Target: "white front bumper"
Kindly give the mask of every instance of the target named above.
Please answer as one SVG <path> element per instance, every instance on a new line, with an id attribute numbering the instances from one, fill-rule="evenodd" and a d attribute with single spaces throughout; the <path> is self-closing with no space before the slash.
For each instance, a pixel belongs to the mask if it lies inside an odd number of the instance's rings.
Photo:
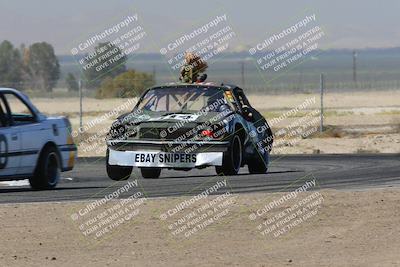
<path id="1" fill-rule="evenodd" d="M 111 165 L 127 166 L 142 167 L 150 167 L 173 168 L 192 168 L 202 166 L 221 166 L 222 164 L 223 152 L 208 152 L 188 154 L 182 153 L 172 153 L 157 151 L 118 151 L 109 149 L 109 158 L 108 163 Z"/>

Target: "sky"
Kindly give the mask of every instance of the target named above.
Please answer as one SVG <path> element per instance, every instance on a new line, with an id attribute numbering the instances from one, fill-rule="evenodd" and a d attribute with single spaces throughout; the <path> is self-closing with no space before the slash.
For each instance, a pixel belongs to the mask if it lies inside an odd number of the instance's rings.
<path id="1" fill-rule="evenodd" d="M 127 15 L 138 14 L 139 22 L 146 32 L 146 38 L 141 44 L 140 52 L 157 52 L 165 45 L 183 34 L 188 33 L 206 23 L 218 15 L 226 14 L 228 18 L 226 22 L 235 32 L 235 38 L 228 50 L 235 51 L 245 50 L 263 40 L 272 34 L 282 31 L 302 19 L 307 15 L 315 14 L 316 19 L 315 23 L 324 30 L 325 36 L 320 42 L 321 48 L 343 48 L 396 47 L 400 46 L 400 32 L 399 23 L 400 1 L 392 0 L 383 1 L 369 0 L 339 0 L 333 1 L 323 0 L 315 1 L 297 0 L 289 1 L 285 0 L 275 1 L 250 0 L 244 1 L 212 0 L 194 1 L 172 0 L 168 1 L 96 0 L 70 0 L 66 1 L 52 0 L 0 0 L 0 41 L 9 39 L 16 47 L 23 43 L 27 45 L 36 42 L 45 41 L 53 45 L 57 54 L 71 54 L 71 49 L 95 34 L 109 28 L 124 19 Z"/>

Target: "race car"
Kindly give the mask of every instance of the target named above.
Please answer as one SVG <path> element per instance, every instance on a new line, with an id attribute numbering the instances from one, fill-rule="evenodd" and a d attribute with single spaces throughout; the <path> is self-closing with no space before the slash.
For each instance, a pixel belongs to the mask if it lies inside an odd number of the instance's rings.
<path id="1" fill-rule="evenodd" d="M 159 178 L 162 169 L 189 170 L 193 168 L 203 168 L 214 165 L 218 175 L 234 175 L 238 173 L 240 168 L 247 164 L 250 173 L 255 174 L 266 173 L 273 141 L 273 134 L 265 118 L 251 106 L 242 89 L 237 86 L 211 83 L 174 83 L 151 88 L 144 92 L 131 112 L 122 115 L 113 122 L 107 137 L 106 169 L 109 177 L 113 180 L 121 180 L 128 179 L 131 174 L 133 167 L 139 167 L 143 178 Z"/>
<path id="2" fill-rule="evenodd" d="M 77 153 L 77 148 L 71 136 L 71 125 L 69 121 L 66 117 L 48 117 L 41 113 L 30 101 L 26 95 L 14 89 L 6 88 L 0 88 L 0 181 L 28 179 L 32 188 L 41 190 L 54 188 L 59 180 L 60 176 L 60 171 L 67 171 L 73 169 L 74 163 Z"/>

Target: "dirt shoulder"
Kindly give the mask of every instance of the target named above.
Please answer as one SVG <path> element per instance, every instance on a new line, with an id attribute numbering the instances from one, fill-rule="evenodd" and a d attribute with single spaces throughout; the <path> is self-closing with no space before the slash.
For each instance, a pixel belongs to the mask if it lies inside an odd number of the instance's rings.
<path id="1" fill-rule="evenodd" d="M 194 264 L 200 266 L 400 266 L 400 260 L 400 229 L 399 225 L 400 215 L 399 189 L 376 190 L 350 192 L 327 190 L 304 193 L 300 193 L 292 203 L 286 202 L 265 213 L 267 205 L 282 198 L 288 193 L 264 193 L 229 195 L 230 202 L 224 206 L 220 201 L 218 217 L 214 212 L 214 222 L 206 225 L 193 234 L 176 233 L 177 219 L 182 219 L 182 211 L 187 215 L 210 203 L 217 203 L 215 195 L 204 199 L 162 221 L 159 217 L 191 197 L 149 199 L 137 206 L 140 210 L 132 218 L 97 240 L 82 234 L 77 223 L 71 219 L 71 214 L 88 207 L 89 202 L 22 204 L 9 204 L 0 206 L 1 221 L 0 262 L 2 266 L 154 266 L 162 264 L 166 266 L 186 266 Z M 316 214 L 302 215 L 303 219 L 297 225 L 294 218 L 288 222 L 292 227 L 285 227 L 286 231 L 274 230 L 266 234 L 266 228 L 278 223 L 271 220 L 297 203 L 299 205 L 317 194 L 307 203 L 308 212 L 317 207 Z M 117 202 L 112 201 L 96 209 L 106 210 Z M 252 214 L 257 214 L 255 220 L 250 220 Z M 221 207 L 228 210 L 223 215 Z"/>

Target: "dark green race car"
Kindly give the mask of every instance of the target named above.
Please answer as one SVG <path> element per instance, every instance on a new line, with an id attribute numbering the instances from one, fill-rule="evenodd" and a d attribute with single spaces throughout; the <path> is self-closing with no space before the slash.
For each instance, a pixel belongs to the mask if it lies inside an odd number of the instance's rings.
<path id="1" fill-rule="evenodd" d="M 107 172 L 109 177 L 114 180 L 121 180 L 128 179 L 134 167 L 140 167 L 143 178 L 158 178 L 162 168 L 184 170 L 214 166 L 218 175 L 236 175 L 241 167 L 248 165 L 249 173 L 266 173 L 273 141 L 273 134 L 265 118 L 251 106 L 242 89 L 232 85 L 216 85 L 212 83 L 202 83 L 200 84 L 170 84 L 149 89 L 142 95 L 134 109 L 130 112 L 119 117 L 112 125 L 107 137 Z"/>

